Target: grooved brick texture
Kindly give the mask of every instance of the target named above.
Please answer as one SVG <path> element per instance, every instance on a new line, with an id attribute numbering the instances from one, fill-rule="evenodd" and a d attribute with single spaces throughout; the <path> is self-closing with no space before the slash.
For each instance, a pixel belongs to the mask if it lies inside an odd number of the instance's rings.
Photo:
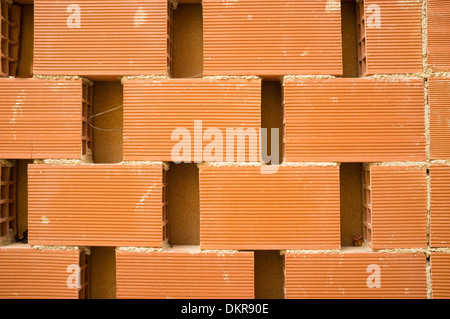
<path id="1" fill-rule="evenodd" d="M 394 161 L 426 161 L 425 149 L 424 86 L 422 79 L 284 79 L 285 129 L 285 162 L 319 161 L 330 162 L 371 162 Z"/>
<path id="2" fill-rule="evenodd" d="M 433 247 L 450 247 L 450 169 L 450 165 L 437 165 L 433 164 L 430 169 L 431 187 L 431 210 L 430 233 L 430 245 Z"/>
<path id="3" fill-rule="evenodd" d="M 422 73 L 422 51 L 421 28 L 421 4 L 419 0 L 406 1 L 390 0 L 364 0 L 366 23 L 365 25 L 366 37 L 367 71 L 366 75 L 379 74 L 414 73 Z M 376 19 L 379 13 L 380 20 Z"/>
<path id="4" fill-rule="evenodd" d="M 188 249 L 177 248 L 160 252 L 144 252 L 116 251 L 117 268 L 116 272 L 117 282 L 117 298 L 172 298 L 195 299 L 199 298 L 206 299 L 224 299 L 231 298 L 249 299 L 254 298 L 254 257 L 253 252 L 237 252 L 233 253 L 192 251 Z"/>
<path id="5" fill-rule="evenodd" d="M 49 158 L 58 159 L 62 158 L 73 159 L 80 159 L 82 150 L 82 96 L 83 84 L 82 80 L 56 80 L 1 78 L 0 83 L 0 134 L 1 138 L 0 149 L 0 158 L 13 159 L 36 159 Z"/>
<path id="6" fill-rule="evenodd" d="M 427 27 L 428 39 L 427 43 L 428 51 L 428 64 L 431 69 L 438 72 L 450 72 L 450 0 L 427 0 Z"/>
<path id="7" fill-rule="evenodd" d="M 79 298 L 79 289 L 75 288 L 69 288 L 67 284 L 68 279 L 72 272 L 67 270 L 70 265 L 76 265 L 80 266 L 80 258 L 82 253 L 78 250 L 46 250 L 34 249 L 27 245 L 21 244 L 14 244 L 12 245 L 0 247 L 0 299 L 63 299 L 75 299 Z"/>
<path id="8" fill-rule="evenodd" d="M 279 167 L 277 173 L 263 174 L 259 166 L 229 167 L 200 166 L 200 245 L 202 249 L 340 249 L 339 180 L 339 167 Z"/>
<path id="9" fill-rule="evenodd" d="M 344 298 L 355 299 L 381 299 L 385 298 L 394 299 L 423 299 L 427 297 L 426 261 L 425 254 L 387 253 L 368 253 L 315 254 L 305 254 L 285 253 L 285 288 L 286 298 L 316 298 L 325 299 L 329 298 L 336 299 Z M 379 274 L 380 284 L 379 288 L 368 288 L 374 284 L 378 284 L 374 277 Z"/>
<path id="10" fill-rule="evenodd" d="M 321 74 L 342 75 L 342 59 L 341 16 L 340 1 L 336 0 L 322 1 L 309 0 L 305 1 L 285 0 L 263 0 L 256 2 L 252 0 L 203 0 L 203 37 L 204 41 L 203 62 L 203 72 L 204 76 L 223 75 L 243 75 L 280 76 L 290 74 Z"/>
<path id="11" fill-rule="evenodd" d="M 216 161 L 214 158 L 203 158 L 201 154 L 208 155 L 207 148 L 209 143 L 205 136 L 214 128 L 219 129 L 223 137 L 222 143 L 218 142 L 220 137 L 213 132 L 213 141 L 221 144 L 223 157 L 219 157 L 218 161 L 234 161 L 238 160 L 237 141 L 233 141 L 234 146 L 227 149 L 227 129 L 241 128 L 245 131 L 253 132 L 255 146 L 259 144 L 259 130 L 261 126 L 261 80 L 230 79 L 226 80 L 198 79 L 166 79 L 162 80 L 124 80 L 124 147 L 123 154 L 124 160 L 140 160 L 173 161 L 177 159 L 171 156 L 173 150 L 179 142 L 187 142 L 187 148 L 175 153 L 182 155 L 181 160 L 190 162 L 211 161 Z M 245 159 L 253 158 L 251 162 L 260 161 L 258 147 L 250 148 L 248 141 L 245 141 Z M 227 150 L 234 150 L 234 160 L 226 157 Z M 216 149 L 210 154 L 217 155 L 220 149 Z M 194 121 L 201 121 L 200 125 L 195 126 Z M 178 131 L 183 137 L 176 135 L 172 135 Z M 198 148 L 193 147 L 200 144 Z"/>
<path id="12" fill-rule="evenodd" d="M 100 5 L 98 1 L 90 0 L 79 1 L 75 3 L 70 0 L 53 1 L 49 0 L 34 0 L 34 60 L 33 64 L 34 74 L 45 75 L 80 75 L 119 80 L 122 75 L 156 74 L 167 75 L 167 35 L 168 7 L 167 0 L 144 0 L 136 2 L 121 0 L 103 0 Z M 79 27 L 77 27 L 76 13 L 79 12 Z"/>
<path id="13" fill-rule="evenodd" d="M 162 247 L 162 173 L 163 169 L 161 165 L 113 165 L 107 164 L 85 165 L 38 165 L 28 165 L 28 200 L 29 244 L 38 245 L 131 246 Z"/>
<path id="14" fill-rule="evenodd" d="M 372 249 L 418 248 L 427 248 L 427 196 L 426 167 L 418 167 L 370 166 L 372 210 Z"/>
<path id="15" fill-rule="evenodd" d="M 450 79 L 438 78 L 429 78 L 429 94 L 430 116 L 430 155 L 431 159 L 450 159 Z"/>
<path id="16" fill-rule="evenodd" d="M 430 257 L 431 263 L 431 269 L 432 291 L 432 295 L 433 299 L 450 299 L 450 254 L 446 253 L 432 252 Z"/>

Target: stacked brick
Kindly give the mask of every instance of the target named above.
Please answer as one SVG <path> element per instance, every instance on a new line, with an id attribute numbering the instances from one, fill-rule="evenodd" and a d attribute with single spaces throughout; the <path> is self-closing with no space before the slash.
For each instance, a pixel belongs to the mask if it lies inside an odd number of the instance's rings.
<path id="1" fill-rule="evenodd" d="M 445 38 L 436 25 L 450 22 L 450 1 L 390 1 L 361 0 L 356 4 L 359 78 L 343 78 L 341 20 L 341 1 L 245 0 L 203 0 L 203 78 L 172 78 L 172 1 L 162 0 L 142 1 L 106 0 L 99 7 L 96 1 L 34 0 L 34 79 L 0 78 L 0 136 L 1 196 L 0 298 L 89 298 L 91 282 L 89 247 L 115 247 L 116 293 L 117 298 L 255 298 L 255 250 L 278 251 L 283 256 L 284 298 L 450 298 L 450 246 L 450 99 L 449 52 Z M 197 246 L 171 246 L 167 175 L 171 165 L 180 162 L 198 163 L 200 240 Z M 123 80 L 123 162 L 113 164 L 93 163 L 93 81 Z M 263 162 L 261 140 L 262 80 L 282 80 L 283 118 L 282 139 L 283 163 L 271 167 Z M 341 163 L 362 163 L 362 247 L 343 247 L 340 173 Z M 28 167 L 28 244 L 12 243 L 17 232 L 17 165 L 14 160 L 35 160 Z M 228 155 L 228 140 L 217 140 L 217 130 L 224 133 L 237 128 L 249 135 L 233 141 L 232 156 Z M 216 150 L 206 155 L 204 136 L 215 136 Z M 3 50 L 1 75 L 10 75 L 16 61 L 5 55 L 9 67 L 3 69 Z M 15 52 L 13 34 L 8 30 L 8 52 Z M 2 15 L 13 6 L 2 0 Z M 178 136 L 189 137 L 180 148 Z M 175 160 L 174 151 L 179 146 L 182 154 Z"/>

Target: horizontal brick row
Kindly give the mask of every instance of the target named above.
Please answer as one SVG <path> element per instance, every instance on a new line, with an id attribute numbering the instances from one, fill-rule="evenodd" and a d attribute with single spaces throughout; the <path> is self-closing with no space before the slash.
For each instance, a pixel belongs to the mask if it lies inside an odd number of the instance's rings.
<path id="1" fill-rule="evenodd" d="M 280 166 L 268 174 L 263 166 L 210 166 L 201 165 L 199 169 L 200 203 L 200 246 L 204 249 L 340 249 L 340 210 L 339 167 L 304 166 L 300 167 Z M 60 165 L 34 164 L 29 166 L 29 239 L 31 244 L 107 246 L 141 246 L 160 247 L 167 236 L 167 201 L 165 174 L 161 165 L 126 165 L 108 164 L 86 165 Z M 372 249 L 427 248 L 427 193 L 426 170 L 425 166 L 370 166 L 366 168 L 364 194 L 364 238 Z M 446 200 L 449 194 L 450 166 L 433 164 L 431 168 L 431 242 L 433 247 L 447 247 L 450 240 L 449 210 Z"/>
<path id="2" fill-rule="evenodd" d="M 116 251 L 117 298 L 242 298 L 246 299 L 254 297 L 254 252 L 228 252 L 200 251 L 196 246 L 176 246 L 168 250 L 154 251 L 143 249 L 120 249 Z M 285 253 L 285 298 L 427 298 L 426 262 L 425 253 L 383 253 L 361 252 L 326 253 L 309 254 L 292 252 Z M 0 247 L 0 298 L 84 298 L 89 296 L 90 274 L 89 256 L 83 250 L 37 249 L 24 244 L 15 244 Z M 450 254 L 441 252 L 431 252 L 431 286 L 433 298 L 449 298 L 448 281 Z M 171 275 L 161 277 L 162 273 Z"/>

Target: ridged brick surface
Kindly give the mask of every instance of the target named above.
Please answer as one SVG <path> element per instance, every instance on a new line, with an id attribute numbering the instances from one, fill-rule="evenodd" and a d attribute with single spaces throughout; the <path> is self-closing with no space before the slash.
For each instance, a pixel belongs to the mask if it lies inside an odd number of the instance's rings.
<path id="1" fill-rule="evenodd" d="M 244 75 L 277 76 L 289 74 L 324 74 L 341 75 L 343 71 L 342 66 L 341 16 L 340 1 L 334 0 L 325 1 L 263 0 L 256 2 L 252 0 L 203 0 L 203 34 L 204 38 L 203 75 Z"/>
<path id="2" fill-rule="evenodd" d="M 430 118 L 430 155 L 431 159 L 450 159 L 450 83 L 450 79 L 438 78 L 429 78 L 429 90 Z"/>
<path id="3" fill-rule="evenodd" d="M 99 164 L 95 165 L 38 165 L 28 165 L 28 210 L 29 244 L 54 245 L 119 246 L 124 245 L 133 246 L 162 247 L 162 165 L 144 165 L 140 166 Z"/>
<path id="4" fill-rule="evenodd" d="M 226 167 L 200 166 L 200 244 L 203 249 L 338 249 L 340 245 L 339 186 L 339 167 L 279 167 L 278 172 L 271 174 L 262 174 L 259 167 Z"/>
<path id="5" fill-rule="evenodd" d="M 57 80 L 25 79 L 5 78 L 0 80 L 0 140 L 0 158 L 7 159 L 28 159 L 59 158 L 80 159 L 82 148 L 82 80 Z"/>
<path id="6" fill-rule="evenodd" d="M 426 171 L 426 167 L 396 167 L 372 166 L 370 169 L 371 180 L 372 218 L 372 249 L 413 248 L 427 248 L 427 194 Z"/>
<path id="7" fill-rule="evenodd" d="M 167 251 L 157 252 L 144 252 L 116 251 L 117 268 L 116 272 L 117 282 L 117 298 L 172 298 L 195 299 L 199 298 L 216 299 L 232 299 L 236 298 L 249 299 L 254 298 L 254 259 L 253 252 L 237 252 L 233 253 L 215 252 L 203 252 L 193 251 L 189 248 L 181 248 L 177 247 Z"/>
<path id="8" fill-rule="evenodd" d="M 442 71 L 449 72 L 450 70 L 450 0 L 427 0 L 428 44 L 428 65 L 435 71 Z"/>
<path id="9" fill-rule="evenodd" d="M 432 294 L 433 299 L 450 299 L 450 253 L 444 253 L 432 252 L 431 256 Z"/>
<path id="10" fill-rule="evenodd" d="M 285 128 L 285 161 L 290 162 L 313 161 L 338 162 L 370 162 L 426 160 L 425 149 L 424 88 L 422 79 L 288 79 L 284 80 Z"/>
<path id="11" fill-rule="evenodd" d="M 226 80 L 196 79 L 169 79 L 167 80 L 124 80 L 124 160 L 145 160 L 174 161 L 171 155 L 172 150 L 183 138 L 177 136 L 172 141 L 172 134 L 178 129 L 187 129 L 190 137 L 190 156 L 183 153 L 183 160 L 191 162 L 198 159 L 202 162 L 202 152 L 209 143 L 205 136 L 202 147 L 194 150 L 195 135 L 200 136 L 200 143 L 207 129 L 217 128 L 223 136 L 223 158 L 218 161 L 226 161 L 226 129 L 240 128 L 253 130 L 255 138 L 254 149 L 249 148 L 249 144 L 246 140 L 245 152 L 247 161 L 250 154 L 255 157 L 252 161 L 259 161 L 260 157 L 258 152 L 259 136 L 259 129 L 261 125 L 261 80 L 230 79 Z M 194 121 L 201 121 L 202 131 L 194 129 Z M 234 152 L 236 160 L 238 142 L 234 142 Z"/>
<path id="12" fill-rule="evenodd" d="M 34 5 L 34 73 L 44 75 L 73 75 L 96 76 L 100 78 L 119 79 L 118 77 L 124 75 L 159 74 L 164 76 L 167 72 L 167 37 L 168 5 L 166 0 L 145 0 L 137 2 L 133 2 L 122 0 L 109 0 L 103 1 L 85 0 L 76 2 L 65 0 L 58 1 L 46 0 L 35 0 Z M 74 5 L 79 7 L 80 17 L 79 29 L 72 17 L 77 12 Z"/>
<path id="13" fill-rule="evenodd" d="M 388 0 L 381 1 L 373 0 L 364 0 L 365 12 L 366 47 L 367 63 L 367 75 L 376 74 L 417 73 L 422 72 L 421 8 L 421 4 L 419 0 L 406 1 Z M 380 14 L 379 25 L 376 18 L 378 11 Z"/>
<path id="14" fill-rule="evenodd" d="M 431 236 L 430 241 L 432 247 L 450 247 L 450 171 L 450 165 L 432 165 L 430 169 L 431 183 L 431 215 L 430 234 Z"/>
<path id="15" fill-rule="evenodd" d="M 399 299 L 403 298 L 412 299 L 423 299 L 427 297 L 426 267 L 426 259 L 424 254 L 386 253 L 358 253 L 327 254 L 304 254 L 286 253 L 285 258 L 285 288 L 286 298 L 317 298 L 324 299 L 328 298 L 337 299 L 343 298 L 356 299 L 375 299 L 390 298 Z M 378 273 L 372 269 L 379 269 L 380 288 L 368 288 L 378 282 L 372 279 Z"/>
<path id="16" fill-rule="evenodd" d="M 83 254 L 78 250 L 46 250 L 34 249 L 27 245 L 21 244 L 12 244 L 14 245 L 0 247 L 0 299 L 37 299 L 75 299 L 79 298 L 79 289 L 75 288 L 69 288 L 67 284 L 68 279 L 72 272 L 66 269 L 71 265 L 76 265 L 80 266 L 80 254 Z"/>

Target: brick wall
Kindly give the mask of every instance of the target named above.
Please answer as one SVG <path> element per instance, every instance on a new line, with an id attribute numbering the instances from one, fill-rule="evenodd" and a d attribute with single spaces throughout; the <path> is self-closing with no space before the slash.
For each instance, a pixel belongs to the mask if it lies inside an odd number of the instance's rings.
<path id="1" fill-rule="evenodd" d="M 450 1 L 436 0 L 398 1 L 280 0 L 98 1 L 0 0 L 1 34 L 0 103 L 0 298 L 450 298 L 450 211 L 450 81 L 448 28 L 450 24 Z"/>

